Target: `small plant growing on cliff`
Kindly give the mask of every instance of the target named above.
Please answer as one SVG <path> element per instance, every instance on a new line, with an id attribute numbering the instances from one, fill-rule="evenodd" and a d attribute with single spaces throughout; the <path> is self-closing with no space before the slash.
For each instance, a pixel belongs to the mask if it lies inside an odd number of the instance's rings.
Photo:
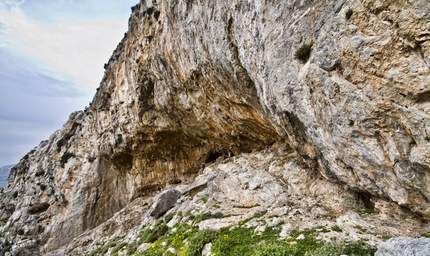
<path id="1" fill-rule="evenodd" d="M 336 226 L 331 227 L 331 231 L 332 230 L 336 232 L 342 232 L 343 231 L 339 226 L 335 225 Z"/>
<path id="2" fill-rule="evenodd" d="M 351 19 L 350 18 L 353 14 L 353 10 L 351 9 L 349 9 L 345 14 L 345 19 L 347 20 Z"/>
<path id="3" fill-rule="evenodd" d="M 307 44 L 303 44 L 295 53 L 294 58 L 299 60 L 305 63 L 307 62 L 310 57 L 311 49 L 312 51 L 313 41 L 311 41 L 311 42 Z"/>
<path id="4" fill-rule="evenodd" d="M 61 159 L 60 164 L 61 162 L 61 167 L 64 167 L 65 163 L 71 158 L 76 156 L 72 153 L 66 152 L 62 155 Z"/>
<path id="5" fill-rule="evenodd" d="M 62 137 L 62 139 L 58 140 L 56 144 L 57 146 L 57 151 L 61 151 L 61 147 L 66 143 L 66 139 L 65 141 Z"/>

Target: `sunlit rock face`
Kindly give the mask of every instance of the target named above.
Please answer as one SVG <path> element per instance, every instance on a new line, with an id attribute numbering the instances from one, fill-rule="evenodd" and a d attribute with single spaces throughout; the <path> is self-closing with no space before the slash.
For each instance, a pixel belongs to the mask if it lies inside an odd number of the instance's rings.
<path id="1" fill-rule="evenodd" d="M 84 232 L 104 222 L 134 199 L 146 196 L 164 187 L 191 181 L 206 163 L 218 158 L 264 148 L 278 140 L 287 139 L 298 153 L 306 166 L 319 170 L 323 176 L 331 181 L 345 184 L 353 189 L 396 202 L 430 218 L 430 15 L 430 4 L 427 0 L 406 1 L 330 1 L 177 1 L 143 1 L 134 7 L 129 22 L 129 30 L 105 66 L 106 73 L 88 110 L 73 113 L 65 125 L 26 156 L 12 171 L 2 195 L 1 217 L 8 220 L 3 229 L 6 237 L 30 253 L 51 251 L 67 243 Z M 302 44 L 313 42 L 309 60 L 305 63 L 293 57 Z M 347 19 L 344 14 L 350 9 L 354 13 Z"/>

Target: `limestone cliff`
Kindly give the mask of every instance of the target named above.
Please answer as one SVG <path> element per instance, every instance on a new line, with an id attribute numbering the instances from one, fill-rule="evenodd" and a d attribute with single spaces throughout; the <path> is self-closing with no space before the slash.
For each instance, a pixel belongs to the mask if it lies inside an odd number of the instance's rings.
<path id="1" fill-rule="evenodd" d="M 277 141 L 286 140 L 298 153 L 303 165 L 317 170 L 330 181 L 346 185 L 354 191 L 395 202 L 429 219 L 430 211 L 430 4 L 427 0 L 403 1 L 386 0 L 376 1 L 365 0 L 253 1 L 195 1 L 143 0 L 131 10 L 129 30 L 105 66 L 105 74 L 90 107 L 84 111 L 73 113 L 66 124 L 22 159 L 12 171 L 1 197 L 1 218 L 7 220 L 3 230 L 4 235 L 18 247 L 33 253 L 46 253 L 68 244 L 72 239 L 104 222 L 135 199 L 148 196 L 167 186 L 191 182 L 205 164 L 223 156 L 230 156 L 265 148 Z M 310 58 L 305 62 L 294 59 L 295 53 L 303 44 L 313 42 Z M 344 16 L 349 9 L 352 16 Z"/>

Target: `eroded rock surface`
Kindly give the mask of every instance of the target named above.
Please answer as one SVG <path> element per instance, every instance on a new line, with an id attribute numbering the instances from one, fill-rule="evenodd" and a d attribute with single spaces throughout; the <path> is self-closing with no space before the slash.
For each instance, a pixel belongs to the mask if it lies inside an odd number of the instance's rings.
<path id="1" fill-rule="evenodd" d="M 329 182 L 317 171 L 305 166 L 299 156 L 283 145 L 278 145 L 270 149 L 219 160 L 207 166 L 192 185 L 173 185 L 174 189 L 183 193 L 173 208 L 156 218 L 150 216 L 151 210 L 141 206 L 157 202 L 160 195 L 173 190 L 171 188 L 153 197 L 148 197 L 145 203 L 139 198 L 106 222 L 74 239 L 69 245 L 48 255 L 89 254 L 102 248 L 111 253 L 115 247 L 122 244 L 118 255 L 133 255 L 130 244 L 137 243 L 134 247 L 140 247 L 134 253 L 149 249 L 156 244 L 138 242 L 141 231 L 154 226 L 165 217 L 175 215 L 167 222 L 168 230 L 163 236 L 169 236 L 180 226 L 189 228 L 182 231 L 189 232 L 194 228 L 201 230 L 241 227 L 254 229 L 256 234 L 270 227 L 280 230 L 280 239 L 288 239 L 292 230 L 316 229 L 318 233 L 316 238 L 326 241 L 341 241 L 345 240 L 356 241 L 362 239 L 375 247 L 389 237 L 400 236 L 416 237 L 427 231 L 428 223 L 394 203 L 389 203 L 379 198 L 366 198 L 342 185 Z M 139 219 L 140 222 L 128 230 L 122 227 L 132 219 Z M 119 240 L 114 244 L 109 242 Z"/>
<path id="2" fill-rule="evenodd" d="M 129 30 L 105 66 L 106 73 L 88 110 L 73 113 L 65 125 L 23 158 L 11 172 L 1 198 L 1 218 L 7 221 L 2 230 L 4 236 L 25 254 L 45 253 L 65 246 L 75 238 L 107 221 L 136 199 L 148 197 L 167 186 L 191 182 L 205 165 L 221 156 L 227 157 L 266 148 L 273 143 L 286 138 L 291 147 L 295 148 L 303 165 L 322 174 L 327 180 L 346 185 L 366 198 L 377 197 L 399 204 L 426 218 L 430 218 L 430 68 L 430 4 L 427 0 L 407 1 L 330 0 L 294 1 L 142 1 L 133 10 L 129 22 Z M 309 60 L 305 63 L 294 59 L 295 52 L 302 45 L 314 41 Z M 282 187 L 266 188 L 266 197 L 257 199 L 277 202 L 282 194 Z M 264 187 L 266 177 L 257 177 L 242 185 L 252 188 Z M 50 205 L 43 211 L 31 214 L 34 205 Z M 344 15 L 349 9 L 354 12 L 348 20 Z"/>
<path id="3" fill-rule="evenodd" d="M 430 238 L 420 238 L 418 239 L 402 237 L 403 238 L 393 238 L 381 244 L 380 245 L 377 252 L 376 251 L 375 256 L 424 256 L 429 255 L 430 251 Z"/>

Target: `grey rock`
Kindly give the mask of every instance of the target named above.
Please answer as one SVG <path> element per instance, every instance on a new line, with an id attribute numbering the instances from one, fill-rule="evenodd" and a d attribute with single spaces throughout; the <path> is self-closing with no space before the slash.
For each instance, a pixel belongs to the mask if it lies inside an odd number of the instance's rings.
<path id="1" fill-rule="evenodd" d="M 210 256 L 212 255 L 211 251 L 212 245 L 212 243 L 208 243 L 204 245 L 202 251 L 202 255 L 205 256 Z"/>
<path id="2" fill-rule="evenodd" d="M 163 214 L 174 206 L 176 202 L 180 197 L 181 196 L 181 192 L 175 189 L 168 189 L 160 194 L 155 200 L 155 201 L 151 207 L 148 212 L 149 215 L 153 217 L 158 218 L 163 215 Z"/>
<path id="3" fill-rule="evenodd" d="M 392 238 L 385 242 L 379 245 L 378 250 L 375 254 L 375 256 L 430 256 L 430 238 L 418 238 L 420 239 L 412 238 L 405 238 L 401 237 L 399 238 Z"/>

